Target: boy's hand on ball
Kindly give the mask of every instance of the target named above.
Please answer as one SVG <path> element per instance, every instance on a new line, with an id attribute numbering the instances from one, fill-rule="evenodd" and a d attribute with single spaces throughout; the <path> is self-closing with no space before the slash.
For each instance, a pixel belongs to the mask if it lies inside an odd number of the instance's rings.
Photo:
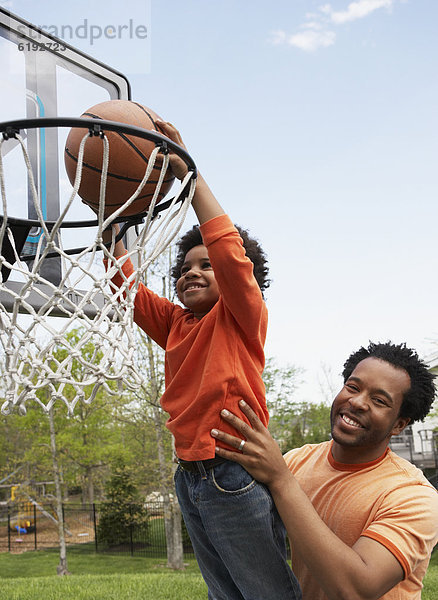
<path id="1" fill-rule="evenodd" d="M 170 123 L 156 119 L 155 122 L 161 133 L 186 150 L 187 149 L 178 130 Z M 169 158 L 170 166 L 174 176 L 179 180 L 183 180 L 188 171 L 188 168 L 184 161 L 177 155 L 171 151 L 169 153 Z"/>

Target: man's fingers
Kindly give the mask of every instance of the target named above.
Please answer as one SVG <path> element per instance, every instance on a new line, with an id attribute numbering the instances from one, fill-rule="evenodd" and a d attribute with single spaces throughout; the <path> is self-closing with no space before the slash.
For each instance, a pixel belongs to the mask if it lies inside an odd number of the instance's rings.
<path id="1" fill-rule="evenodd" d="M 217 455 L 222 457 L 223 458 L 236 462 L 241 463 L 243 456 L 243 455 L 237 452 L 231 451 L 218 446 L 216 446 L 215 451 Z"/>
<path id="2" fill-rule="evenodd" d="M 232 461 L 242 464 L 243 453 L 234 451 L 242 449 L 242 441 L 246 442 L 240 438 L 231 435 L 213 428 L 211 432 L 212 437 L 219 439 L 236 450 L 232 451 L 218 446 L 216 446 L 215 451 L 217 455 Z"/>
<path id="3" fill-rule="evenodd" d="M 246 402 L 242 398 L 239 402 L 239 405 L 242 411 L 248 418 L 251 424 L 252 428 L 256 431 L 261 429 L 264 427 L 260 420 L 256 414 Z"/>
<path id="4" fill-rule="evenodd" d="M 242 411 L 247 417 L 251 425 L 249 425 L 225 409 L 221 411 L 221 416 L 231 423 L 235 429 L 243 433 L 245 437 L 250 437 L 253 431 L 261 431 L 264 427 L 260 420 L 251 408 L 244 400 L 239 400 L 239 406 Z"/>
<path id="5" fill-rule="evenodd" d="M 221 411 L 221 416 L 228 422 L 232 425 L 235 430 L 241 432 L 246 439 L 250 438 L 254 433 L 252 427 L 243 421 L 238 417 L 225 409 Z M 233 438 L 238 441 L 237 448 L 241 440 L 237 438 Z"/>
<path id="6" fill-rule="evenodd" d="M 239 449 L 241 445 L 242 439 L 216 429 L 211 430 L 211 434 L 214 438 L 219 439 L 231 447 L 237 449 Z"/>

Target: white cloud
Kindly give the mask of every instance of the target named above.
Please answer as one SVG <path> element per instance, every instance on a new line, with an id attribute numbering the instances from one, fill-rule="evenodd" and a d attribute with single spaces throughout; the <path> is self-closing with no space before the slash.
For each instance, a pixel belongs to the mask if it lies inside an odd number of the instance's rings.
<path id="1" fill-rule="evenodd" d="M 371 14 L 375 11 L 381 9 L 385 9 L 390 10 L 397 1 L 404 3 L 409 0 L 357 0 L 347 4 L 345 10 L 334 10 L 331 4 L 327 3 L 323 4 L 318 7 L 318 12 L 309 12 L 305 14 L 305 20 L 299 27 L 302 31 L 293 34 L 289 34 L 282 30 L 271 32 L 271 37 L 270 42 L 275 45 L 285 44 L 296 47 L 307 52 L 313 52 L 321 48 L 328 47 L 334 44 L 336 40 L 336 33 L 328 28 L 334 25 L 340 26 L 353 21 L 364 18 Z"/>
<path id="2" fill-rule="evenodd" d="M 323 27 L 323 26 L 324 25 L 317 21 L 309 21 L 305 23 L 303 23 L 300 27 L 303 29 L 311 29 L 320 31 Z"/>
<path id="3" fill-rule="evenodd" d="M 307 52 L 313 52 L 322 47 L 329 47 L 335 43 L 336 35 L 333 31 L 322 31 L 308 30 L 291 35 L 287 39 L 288 44 Z"/>
<path id="4" fill-rule="evenodd" d="M 324 14 L 330 14 L 332 11 L 333 13 L 332 8 L 330 4 L 324 4 L 319 7 L 319 10 Z"/>
<path id="5" fill-rule="evenodd" d="M 270 32 L 270 36 L 271 36 L 269 41 L 274 45 L 278 45 L 282 44 L 286 42 L 287 38 L 286 32 L 281 30 L 278 30 Z"/>
<path id="6" fill-rule="evenodd" d="M 376 10 L 383 8 L 389 9 L 394 5 L 394 0 L 358 0 L 355 2 L 351 2 L 344 11 L 330 11 L 330 18 L 332 22 L 339 25 L 348 22 L 363 18 L 367 16 Z"/>
<path id="7" fill-rule="evenodd" d="M 285 44 L 296 47 L 307 52 L 313 52 L 322 47 L 327 47 L 332 45 L 335 43 L 336 35 L 334 32 L 325 30 L 319 30 L 321 26 L 317 23 L 308 23 L 301 26 L 307 30 L 295 34 L 289 35 L 283 30 L 272 31 L 270 35 L 270 42 L 274 45 L 280 45 Z"/>

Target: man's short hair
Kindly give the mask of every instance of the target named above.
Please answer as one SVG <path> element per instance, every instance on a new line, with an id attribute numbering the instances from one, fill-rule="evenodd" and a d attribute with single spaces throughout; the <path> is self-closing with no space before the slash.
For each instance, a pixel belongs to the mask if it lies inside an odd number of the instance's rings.
<path id="1" fill-rule="evenodd" d="M 422 420 L 427 416 L 434 401 L 436 391 L 434 383 L 435 376 L 429 371 L 426 363 L 420 359 L 415 351 L 402 344 L 397 345 L 390 342 L 382 343 L 371 343 L 367 348 L 363 347 L 351 354 L 345 363 L 343 373 L 344 382 L 348 379 L 358 363 L 367 358 L 376 358 L 384 361 L 396 368 L 405 370 L 409 375 L 411 383 L 409 390 L 405 393 L 402 403 L 399 416 L 403 418 L 409 418 L 411 422 Z"/>
<path id="2" fill-rule="evenodd" d="M 257 240 L 249 235 L 247 230 L 235 225 L 242 239 L 246 254 L 253 264 L 253 270 L 254 276 L 263 294 L 263 292 L 270 286 L 270 281 L 268 277 L 269 271 L 267 264 L 266 254 Z M 176 289 L 177 280 L 181 277 L 181 270 L 186 255 L 194 246 L 204 245 L 198 224 L 181 237 L 177 244 L 178 251 L 175 264 L 170 271 Z"/>

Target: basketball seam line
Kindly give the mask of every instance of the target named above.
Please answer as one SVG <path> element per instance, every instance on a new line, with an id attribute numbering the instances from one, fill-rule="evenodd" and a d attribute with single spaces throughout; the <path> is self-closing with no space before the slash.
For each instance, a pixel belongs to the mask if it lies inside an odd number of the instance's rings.
<path id="1" fill-rule="evenodd" d="M 117 135 L 123 139 L 129 146 L 131 146 L 134 151 L 138 154 L 140 158 L 148 164 L 149 160 L 148 159 L 135 145 L 126 135 L 120 132 L 118 132 L 114 131 L 113 133 Z M 93 114 L 88 112 L 84 112 L 82 116 L 89 116 L 92 118 L 96 119 L 103 120 L 102 117 Z M 161 168 L 154 165 L 153 169 L 154 168 Z M 155 124 L 152 119 L 152 122 L 154 125 L 155 128 Z"/>
<path id="2" fill-rule="evenodd" d="M 140 104 L 136 102 L 133 102 L 133 104 L 134 104 L 147 115 L 153 124 L 155 129 L 158 133 L 160 133 L 159 129 L 157 127 L 155 122 L 153 118 L 145 108 L 145 107 Z"/>

